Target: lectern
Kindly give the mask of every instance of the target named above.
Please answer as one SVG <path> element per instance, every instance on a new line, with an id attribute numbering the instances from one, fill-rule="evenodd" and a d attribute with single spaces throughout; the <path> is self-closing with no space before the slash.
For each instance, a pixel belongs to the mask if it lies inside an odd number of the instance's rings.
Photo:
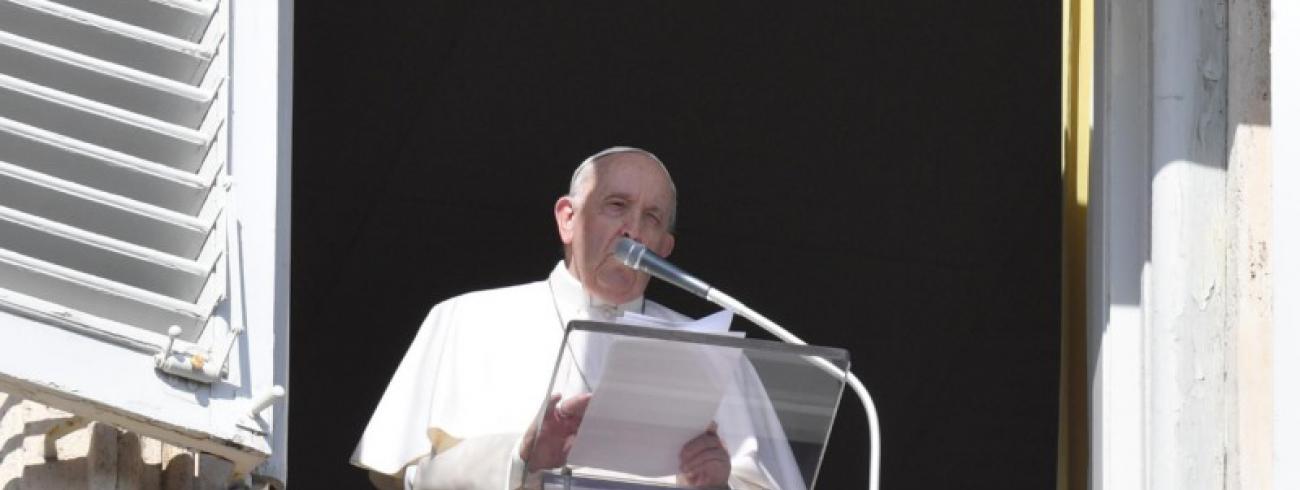
<path id="1" fill-rule="evenodd" d="M 573 321 L 567 326 L 564 341 L 557 355 L 548 393 L 568 398 L 589 393 L 591 397 L 565 466 L 534 473 L 531 478 L 545 489 L 620 490 L 679 488 L 677 480 L 682 445 L 706 432 L 717 434 L 731 458 L 733 484 L 784 490 L 814 489 L 820 464 L 845 385 L 849 359 L 844 349 L 789 344 L 722 333 L 703 333 L 677 329 L 583 321 Z M 538 413 L 539 424 L 548 404 L 544 402 Z"/>

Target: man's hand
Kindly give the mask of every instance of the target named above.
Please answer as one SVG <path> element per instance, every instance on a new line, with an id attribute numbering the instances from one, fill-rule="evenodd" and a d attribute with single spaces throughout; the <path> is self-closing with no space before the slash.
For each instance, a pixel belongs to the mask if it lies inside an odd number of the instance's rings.
<path id="1" fill-rule="evenodd" d="M 730 456 L 717 434 L 717 423 L 711 423 L 704 433 L 685 444 L 680 454 L 680 460 L 681 464 L 677 478 L 678 485 L 694 488 L 727 488 L 727 484 L 731 470 Z"/>
<path id="2" fill-rule="evenodd" d="M 526 432 L 520 448 L 520 456 L 527 464 L 527 471 L 555 468 L 563 465 L 576 437 L 576 433 L 591 398 L 591 394 L 583 394 L 560 402 L 560 394 L 552 395 L 545 412 L 542 417 L 539 428 L 535 422 Z"/>

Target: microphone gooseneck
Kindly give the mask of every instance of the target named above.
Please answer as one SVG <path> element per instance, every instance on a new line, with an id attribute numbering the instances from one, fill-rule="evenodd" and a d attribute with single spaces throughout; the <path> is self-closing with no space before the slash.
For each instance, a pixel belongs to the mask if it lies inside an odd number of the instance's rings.
<path id="1" fill-rule="evenodd" d="M 707 298 L 709 293 L 713 288 L 701 280 L 683 271 L 648 249 L 644 244 L 627 237 L 620 237 L 615 245 L 614 256 L 631 269 L 647 273 L 703 298 Z"/>

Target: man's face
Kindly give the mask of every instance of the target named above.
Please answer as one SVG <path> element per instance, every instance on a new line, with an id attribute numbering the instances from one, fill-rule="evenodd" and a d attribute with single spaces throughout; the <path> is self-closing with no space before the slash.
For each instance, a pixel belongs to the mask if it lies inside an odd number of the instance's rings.
<path id="1" fill-rule="evenodd" d="M 625 235 L 641 242 L 661 257 L 671 254 L 675 239 L 669 230 L 672 196 L 666 174 L 659 164 L 642 153 L 628 152 L 609 155 L 601 159 L 578 191 L 577 197 L 561 197 L 554 208 L 561 239 L 571 254 L 568 267 L 590 293 L 605 301 L 616 304 L 624 303 L 642 295 L 649 280 L 648 275 L 631 270 L 613 257 L 614 244 L 618 238 Z"/>

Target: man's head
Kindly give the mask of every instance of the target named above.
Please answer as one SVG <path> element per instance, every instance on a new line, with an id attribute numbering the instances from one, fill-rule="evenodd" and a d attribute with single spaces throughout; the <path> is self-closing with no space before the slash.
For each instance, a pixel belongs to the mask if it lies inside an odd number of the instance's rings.
<path id="1" fill-rule="evenodd" d="M 564 245 L 567 267 L 589 292 L 600 299 L 615 304 L 627 302 L 642 295 L 649 280 L 649 275 L 635 272 L 620 263 L 612 254 L 616 240 L 622 236 L 628 236 L 641 242 L 661 257 L 669 255 L 676 241 L 672 233 L 676 215 L 676 190 L 669 174 L 657 157 L 643 150 L 624 147 L 614 147 L 595 154 L 580 165 L 571 179 L 569 194 L 558 199 L 554 211 L 560 237 Z"/>

